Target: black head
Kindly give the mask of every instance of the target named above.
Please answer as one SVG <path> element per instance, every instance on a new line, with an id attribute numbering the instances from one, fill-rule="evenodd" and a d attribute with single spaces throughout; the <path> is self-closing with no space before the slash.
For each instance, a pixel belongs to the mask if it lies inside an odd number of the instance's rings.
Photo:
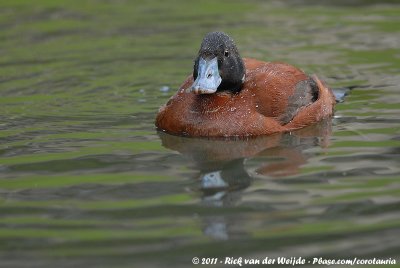
<path id="1" fill-rule="evenodd" d="M 195 81 L 192 87 L 192 92 L 203 94 L 210 94 L 219 91 L 224 91 L 237 92 L 241 90 L 244 81 L 245 71 L 244 64 L 235 45 L 233 40 L 226 34 L 221 32 L 211 32 L 206 35 L 203 40 L 194 65 L 193 76 Z"/>

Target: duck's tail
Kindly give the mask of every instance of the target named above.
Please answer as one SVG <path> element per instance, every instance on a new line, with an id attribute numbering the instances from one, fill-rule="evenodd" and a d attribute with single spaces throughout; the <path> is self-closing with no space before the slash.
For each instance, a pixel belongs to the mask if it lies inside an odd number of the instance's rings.
<path id="1" fill-rule="evenodd" d="M 316 100 L 324 100 L 324 101 L 327 105 L 329 102 L 334 106 L 336 102 L 336 100 L 335 96 L 330 88 L 323 82 L 314 74 L 311 77 L 316 84 L 319 90 L 318 99 Z"/>
<path id="2" fill-rule="evenodd" d="M 318 93 L 314 102 L 304 108 L 299 110 L 295 117 L 285 126 L 288 130 L 292 130 L 301 128 L 315 123 L 323 119 L 333 115 L 334 107 L 336 103 L 335 98 L 332 92 L 316 75 L 312 75 L 311 78 L 315 83 L 315 87 Z"/>

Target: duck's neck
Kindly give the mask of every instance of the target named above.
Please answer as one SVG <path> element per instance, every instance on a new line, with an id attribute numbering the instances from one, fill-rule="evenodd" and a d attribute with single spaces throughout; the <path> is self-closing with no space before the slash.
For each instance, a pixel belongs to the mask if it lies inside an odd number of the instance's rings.
<path id="1" fill-rule="evenodd" d="M 224 81 L 223 79 L 220 85 L 217 90 L 217 92 L 228 92 L 233 94 L 237 94 L 238 93 L 242 90 L 245 78 L 245 76 L 244 75 L 240 82 L 238 82 Z"/>

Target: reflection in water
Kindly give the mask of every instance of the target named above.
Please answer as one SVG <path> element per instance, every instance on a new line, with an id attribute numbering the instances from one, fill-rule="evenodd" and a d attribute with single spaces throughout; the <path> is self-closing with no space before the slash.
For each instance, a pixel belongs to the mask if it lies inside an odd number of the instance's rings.
<path id="1" fill-rule="evenodd" d="M 177 151 L 192 161 L 199 172 L 196 178 L 199 182 L 199 188 L 203 194 L 201 203 L 205 206 L 218 207 L 232 207 L 240 203 L 243 190 L 250 186 L 253 180 L 252 172 L 248 171 L 245 164 L 247 160 L 254 158 L 263 160 L 256 165 L 255 173 L 259 176 L 277 178 L 298 174 L 300 166 L 307 163 L 307 156 L 303 150 L 316 146 L 328 147 L 331 130 L 331 119 L 327 119 L 313 126 L 290 133 L 241 139 L 237 138 L 221 139 L 192 138 L 173 136 L 159 131 L 162 144 L 167 148 Z M 204 233 L 216 239 L 223 240 L 229 239 L 228 220 L 223 216 L 216 217 L 205 217 Z"/>

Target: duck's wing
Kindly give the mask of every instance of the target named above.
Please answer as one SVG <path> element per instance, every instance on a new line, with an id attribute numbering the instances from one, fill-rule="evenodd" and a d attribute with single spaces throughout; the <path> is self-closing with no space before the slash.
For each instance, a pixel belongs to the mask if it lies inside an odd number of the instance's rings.
<path id="1" fill-rule="evenodd" d="M 287 102 L 286 110 L 278 118 L 279 122 L 284 125 L 290 122 L 295 116 L 301 108 L 306 107 L 315 102 L 318 98 L 319 91 L 316 83 L 311 77 L 307 80 L 299 81 L 296 85 L 293 94 L 288 97 Z"/>
<path id="2" fill-rule="evenodd" d="M 291 121 L 300 109 L 309 105 L 315 101 L 318 97 L 318 88 L 314 80 L 307 75 L 301 70 L 295 67 L 285 63 L 275 62 L 261 62 L 253 60 L 245 61 L 247 69 L 247 80 L 245 86 L 252 93 L 258 112 L 266 117 L 272 118 L 283 125 Z"/>

